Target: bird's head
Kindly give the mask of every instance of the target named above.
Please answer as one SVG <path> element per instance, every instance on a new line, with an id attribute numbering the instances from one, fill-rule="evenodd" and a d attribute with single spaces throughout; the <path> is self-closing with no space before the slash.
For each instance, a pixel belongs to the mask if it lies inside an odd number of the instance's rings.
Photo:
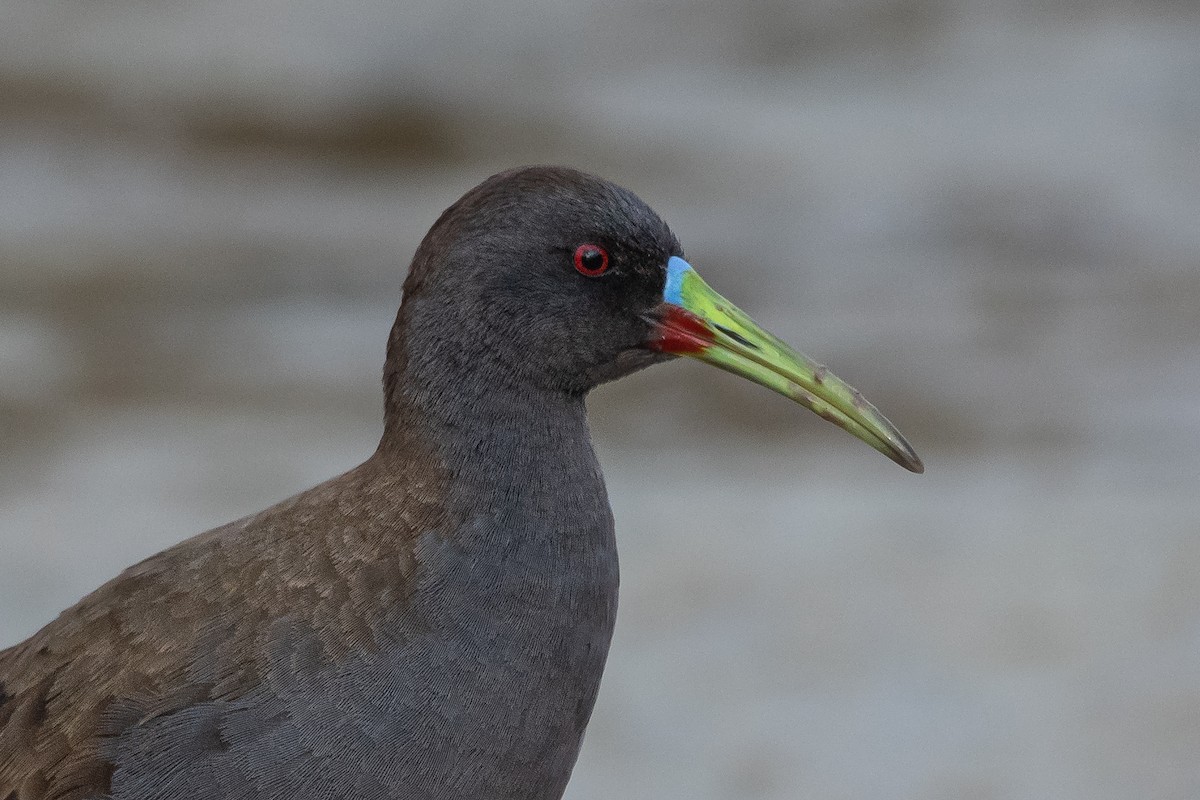
<path id="1" fill-rule="evenodd" d="M 632 192 L 596 177 L 561 167 L 525 167 L 497 174 L 471 190 L 443 213 L 419 247 L 404 287 L 404 301 L 390 345 L 389 361 L 419 359 L 467 374 L 472 366 L 495 379 L 577 394 L 651 364 L 681 355 L 691 356 L 751 380 L 788 397 L 848 431 L 911 471 L 923 471 L 919 458 L 893 425 L 855 390 L 760 327 L 752 319 L 710 288 L 685 259 L 677 238 L 659 216 Z"/>

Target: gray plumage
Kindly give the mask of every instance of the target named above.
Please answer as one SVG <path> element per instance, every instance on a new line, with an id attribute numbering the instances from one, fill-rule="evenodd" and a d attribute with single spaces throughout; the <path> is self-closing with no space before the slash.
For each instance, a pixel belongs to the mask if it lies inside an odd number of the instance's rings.
<path id="1" fill-rule="evenodd" d="M 323 798 L 554 800 L 564 792 L 595 699 L 616 615 L 618 572 L 612 517 L 586 426 L 584 398 L 591 387 L 666 357 L 643 347 L 651 327 L 645 313 L 662 298 L 665 262 L 680 246 L 663 222 L 629 191 L 566 169 L 530 168 L 497 175 L 467 194 L 437 221 L 414 257 L 385 365 L 385 432 L 378 451 L 361 466 L 265 511 L 195 537 L 128 569 L 22 643 L 0 653 L 0 800 L 233 800 L 316 800 Z M 621 280 L 591 281 L 571 268 L 572 253 L 579 242 L 602 242 Z"/>

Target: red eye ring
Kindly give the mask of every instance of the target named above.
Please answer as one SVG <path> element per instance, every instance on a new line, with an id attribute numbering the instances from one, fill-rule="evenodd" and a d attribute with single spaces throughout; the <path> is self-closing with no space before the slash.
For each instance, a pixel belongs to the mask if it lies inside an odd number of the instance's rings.
<path id="1" fill-rule="evenodd" d="M 609 266 L 609 255 L 603 247 L 595 244 L 581 244 L 574 252 L 574 264 L 577 271 L 581 274 L 588 277 L 597 277 L 605 273 Z"/>

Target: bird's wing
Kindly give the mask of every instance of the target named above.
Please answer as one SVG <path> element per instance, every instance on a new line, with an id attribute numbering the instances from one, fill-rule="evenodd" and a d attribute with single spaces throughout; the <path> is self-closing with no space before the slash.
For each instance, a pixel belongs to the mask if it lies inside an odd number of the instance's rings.
<path id="1" fill-rule="evenodd" d="M 394 486 L 359 488 L 352 506 L 339 500 L 354 472 L 258 514 L 190 539 L 131 568 L 66 611 L 31 638 L 0 653 L 0 798 L 31 800 L 84 800 L 108 796 L 113 775 L 115 742 L 131 730 L 166 715 L 205 704 L 237 700 L 259 685 L 272 657 L 271 644 L 280 620 L 294 621 L 318 635 L 323 652 L 335 658 L 351 646 L 370 646 L 369 620 L 376 611 L 402 601 L 413 565 L 408 535 L 416 525 L 427 526 L 439 511 L 399 475 Z"/>
<path id="2" fill-rule="evenodd" d="M 191 654 L 189 621 L 176 618 L 187 587 L 171 578 L 181 565 L 179 555 L 188 549 L 186 543 L 180 549 L 166 552 L 128 570 L 68 610 L 25 642 L 0 653 L 0 797 L 40 798 L 89 798 L 107 794 L 112 768 L 102 745 L 112 720 L 106 719 L 115 700 L 145 698 L 161 705 L 183 703 L 184 675 Z"/>

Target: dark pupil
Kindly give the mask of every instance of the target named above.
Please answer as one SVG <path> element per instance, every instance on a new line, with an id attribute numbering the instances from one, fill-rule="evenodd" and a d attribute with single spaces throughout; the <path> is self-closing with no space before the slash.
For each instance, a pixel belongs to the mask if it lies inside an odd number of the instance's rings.
<path id="1" fill-rule="evenodd" d="M 602 268 L 604 260 L 603 253 L 597 249 L 587 249 L 582 255 L 581 260 L 584 268 L 590 271 L 594 271 Z"/>

